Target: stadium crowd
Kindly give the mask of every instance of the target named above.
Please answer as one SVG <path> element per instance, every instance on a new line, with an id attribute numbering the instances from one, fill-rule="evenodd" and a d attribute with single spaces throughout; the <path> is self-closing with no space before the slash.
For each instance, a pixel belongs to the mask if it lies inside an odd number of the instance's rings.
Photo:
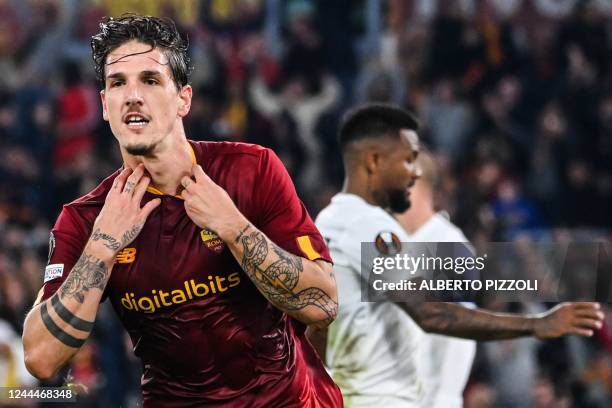
<path id="1" fill-rule="evenodd" d="M 605 0 L 407 0 L 308 0 L 154 1 L 122 0 L 0 0 L 0 289 L 0 386 L 36 384 L 23 368 L 19 337 L 24 317 L 37 296 L 47 258 L 49 231 L 62 206 L 88 191 L 121 164 L 109 127 L 102 119 L 88 41 L 102 17 L 130 11 L 172 17 L 189 38 L 193 66 L 194 101 L 186 123 L 187 137 L 197 140 L 228 140 L 262 144 L 275 150 L 286 165 L 310 213 L 314 216 L 342 186 L 343 170 L 336 142 L 336 127 L 344 110 L 365 101 L 392 102 L 415 111 L 422 121 L 421 137 L 431 148 L 442 171 L 436 200 L 477 247 L 493 241 L 551 241 L 573 237 L 584 240 L 610 240 L 612 197 L 612 4 Z M 589 340 L 570 338 L 546 342 L 528 339 L 491 343 L 480 346 L 465 397 L 467 407 L 603 407 L 612 405 L 612 311 L 606 304 L 607 324 Z M 103 305 L 91 340 L 52 385 L 63 384 L 67 378 L 90 389 L 90 406 L 115 406 L 133 403 L 138 395 L 138 370 L 130 345 L 108 305 Z M 498 310 L 539 311 L 542 304 L 498 304 L 492 301 L 485 306 Z"/>

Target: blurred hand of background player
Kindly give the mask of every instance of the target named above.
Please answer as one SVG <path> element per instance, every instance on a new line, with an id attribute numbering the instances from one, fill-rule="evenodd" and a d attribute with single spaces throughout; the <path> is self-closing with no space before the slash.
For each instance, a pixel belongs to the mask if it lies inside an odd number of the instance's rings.
<path id="1" fill-rule="evenodd" d="M 185 207 L 187 214 L 194 223 L 200 227 L 213 231 L 224 241 L 233 240 L 235 237 L 230 233 L 239 231 L 249 222 L 240 212 L 236 207 L 231 198 L 223 188 L 219 186 L 207 176 L 199 164 L 192 167 L 192 178 L 188 177 L 183 177 L 181 183 L 184 189 L 181 194 L 185 201 Z"/>
<path id="2" fill-rule="evenodd" d="M 115 179 L 111 188 L 106 198 L 105 203 L 94 224 L 90 243 L 100 243 L 113 257 L 136 238 L 142 229 L 148 216 L 162 202 L 158 198 L 150 201 L 141 208 L 141 201 L 150 182 L 150 178 L 144 175 L 144 165 L 140 164 L 133 170 L 129 168 L 124 169 Z"/>
<path id="3" fill-rule="evenodd" d="M 573 334 L 583 336 L 593 336 L 593 331 L 601 328 L 604 316 L 598 303 L 590 302 L 578 302 L 574 303 L 564 303 L 560 304 L 546 312 L 540 318 L 536 320 L 534 330 L 536 336 L 540 339 L 545 339 L 559 337 L 568 334 Z"/>

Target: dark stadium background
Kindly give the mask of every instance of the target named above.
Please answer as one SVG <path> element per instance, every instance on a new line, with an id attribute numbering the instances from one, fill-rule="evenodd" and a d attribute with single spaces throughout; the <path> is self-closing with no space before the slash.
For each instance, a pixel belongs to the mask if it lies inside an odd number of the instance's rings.
<path id="1" fill-rule="evenodd" d="M 359 0 L 211 0 L 207 1 L 69 0 L 0 0 L 0 386 L 33 385 L 22 367 L 19 335 L 23 321 L 39 290 L 47 254 L 48 233 L 62 205 L 85 193 L 121 164 L 109 126 L 101 119 L 97 85 L 94 81 L 88 41 L 101 17 L 130 11 L 174 17 L 191 42 L 194 95 L 192 110 L 186 121 L 187 137 L 198 140 L 228 140 L 258 143 L 273 148 L 284 161 L 313 217 L 341 186 L 342 168 L 334 134 L 342 111 L 363 101 L 389 101 L 415 110 L 423 122 L 422 137 L 431 146 L 443 170 L 437 200 L 473 242 L 520 240 L 554 240 L 562 236 L 609 240 L 612 219 L 612 0 L 541 0 Z M 481 344 L 466 392 L 466 407 L 612 407 L 612 315 L 607 304 L 607 324 L 591 339 L 568 338 L 546 342 L 531 339 Z M 88 387 L 89 395 L 81 406 L 135 406 L 138 396 L 139 369 L 127 340 L 108 305 L 101 306 L 93 337 L 52 385 L 62 384 L 69 372 L 73 382 Z M 544 304 L 492 304 L 486 305 L 495 310 L 540 311 Z"/>

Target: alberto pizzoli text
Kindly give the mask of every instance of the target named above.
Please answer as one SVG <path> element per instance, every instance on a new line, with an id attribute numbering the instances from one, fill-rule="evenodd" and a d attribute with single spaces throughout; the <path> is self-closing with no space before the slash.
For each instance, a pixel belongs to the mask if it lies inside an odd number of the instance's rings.
<path id="1" fill-rule="evenodd" d="M 484 290 L 505 291 L 538 291 L 538 284 L 537 280 L 522 280 L 488 279 L 483 281 L 479 280 L 411 280 L 405 279 L 394 282 L 386 282 L 380 279 L 373 282 L 373 288 L 378 291 L 475 291 Z"/>

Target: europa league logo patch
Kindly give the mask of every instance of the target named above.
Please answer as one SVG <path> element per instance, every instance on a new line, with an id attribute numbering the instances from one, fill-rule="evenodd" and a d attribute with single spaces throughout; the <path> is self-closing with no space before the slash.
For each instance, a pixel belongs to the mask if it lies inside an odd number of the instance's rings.
<path id="1" fill-rule="evenodd" d="M 401 252 L 401 242 L 399 238 L 393 232 L 389 232 L 385 231 L 378 234 L 374 242 L 376 247 L 378 251 L 381 255 L 392 255 Z"/>

